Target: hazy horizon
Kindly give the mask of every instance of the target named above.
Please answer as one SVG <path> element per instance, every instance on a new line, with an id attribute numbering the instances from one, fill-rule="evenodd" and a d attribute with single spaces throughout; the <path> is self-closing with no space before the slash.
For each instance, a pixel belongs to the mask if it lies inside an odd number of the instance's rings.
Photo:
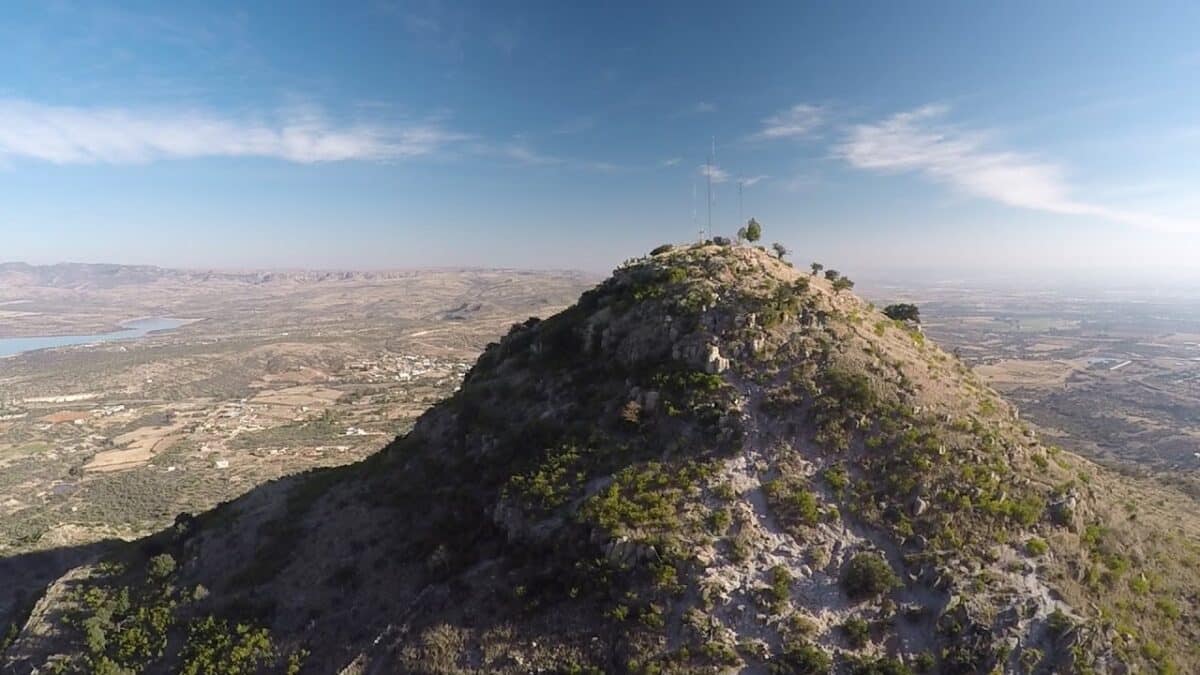
<path id="1" fill-rule="evenodd" d="M 707 3 L 593 8 L 541 2 L 519 7 L 431 2 L 369 2 L 346 8 L 188 3 L 158 9 L 66 2 L 5 8 L 0 32 L 0 163 L 0 258 L 47 264 L 65 260 L 215 269 L 399 269 L 423 267 L 574 269 L 600 274 L 662 242 L 689 241 L 708 220 L 707 183 L 713 181 L 713 233 L 730 235 L 751 215 L 764 224 L 764 241 L 787 244 L 799 262 L 819 260 L 861 278 L 1051 278 L 1200 283 L 1200 198 L 1192 187 L 1200 180 L 1200 91 L 1182 85 L 1200 76 L 1200 51 L 1192 38 L 1200 8 L 1194 5 L 1022 4 L 982 7 L 937 2 L 914 7 L 773 4 L 749 10 Z"/>
<path id="2" fill-rule="evenodd" d="M 1050 269 L 1028 270 L 983 270 L 964 268 L 863 269 L 835 264 L 830 266 L 853 277 L 859 290 L 868 296 L 877 296 L 890 290 L 905 291 L 948 289 L 958 286 L 983 290 L 1042 292 L 1065 294 L 1076 292 L 1087 294 L 1131 292 L 1143 296 L 1200 293 L 1200 279 L 1186 270 L 1171 269 L 1077 270 Z M 0 260 L 0 267 L 12 264 L 26 264 L 38 267 L 52 267 L 56 265 L 79 265 L 149 267 L 172 271 L 228 273 L 394 273 L 456 271 L 505 271 L 554 274 L 576 274 L 601 280 L 621 263 L 604 268 L 553 266 L 529 267 L 494 265 L 420 265 L 381 267 L 318 267 L 284 266 L 241 267 L 221 266 L 174 266 L 151 263 L 114 263 L 103 261 L 61 261 L 38 263 L 21 260 Z M 809 261 L 794 259 L 793 263 L 805 269 Z"/>

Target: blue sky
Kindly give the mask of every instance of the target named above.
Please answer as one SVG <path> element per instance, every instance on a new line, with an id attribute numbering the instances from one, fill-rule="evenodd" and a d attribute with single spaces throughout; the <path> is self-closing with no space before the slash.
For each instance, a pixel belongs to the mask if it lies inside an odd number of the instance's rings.
<path id="1" fill-rule="evenodd" d="M 105 261 L 200 267 L 397 267 L 455 265 L 606 269 L 659 243 L 694 238 L 693 209 L 706 221 L 704 162 L 716 138 L 714 230 L 728 234 L 738 227 L 738 182 L 742 183 L 743 215 L 763 222 L 767 240 L 784 242 L 803 260 L 818 259 L 858 273 L 1072 270 L 1083 273 L 1151 267 L 1175 274 L 1194 273 L 1200 244 L 1200 5 L 1159 3 L 654 3 L 389 2 L 355 4 L 17 2 L 0 7 L 0 259 Z"/>

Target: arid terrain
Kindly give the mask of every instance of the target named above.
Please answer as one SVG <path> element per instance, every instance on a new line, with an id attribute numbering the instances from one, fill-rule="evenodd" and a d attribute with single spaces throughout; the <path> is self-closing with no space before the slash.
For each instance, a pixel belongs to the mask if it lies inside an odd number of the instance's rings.
<path id="1" fill-rule="evenodd" d="M 868 295 L 878 302 L 912 301 L 920 304 L 926 332 L 941 344 L 961 355 L 984 379 L 1014 403 L 1048 440 L 1105 464 L 1138 473 L 1150 473 L 1180 484 L 1195 496 L 1200 495 L 1200 307 L 1197 295 L 1186 291 L 1000 288 L 977 284 L 935 284 L 907 286 L 871 285 Z"/>
<path id="2" fill-rule="evenodd" d="M 156 494 L 162 477 L 227 477 L 311 452 L 291 466 L 338 463 L 243 489 L 271 471 L 241 473 L 240 498 L 174 522 L 141 541 L 35 551 L 0 559 L 0 574 L 26 584 L 0 610 L 10 627 L 0 666 L 13 672 L 568 673 L 1066 673 L 1195 672 L 1200 662 L 1197 627 L 1198 503 L 1155 481 L 1122 475 L 1047 442 L 961 358 L 943 350 L 911 320 L 894 319 L 851 292 L 846 278 L 811 274 L 761 249 L 717 242 L 661 247 L 628 262 L 561 312 L 513 324 L 487 347 L 460 380 L 450 346 L 426 344 L 429 378 L 415 390 L 383 386 L 413 372 L 395 364 L 447 321 L 445 309 L 427 313 L 429 323 L 397 326 L 396 340 L 355 354 L 355 332 L 241 340 L 234 355 L 202 341 L 200 355 L 171 356 L 170 346 L 220 319 L 199 322 L 144 342 L 187 375 L 171 386 L 192 401 L 221 395 L 217 408 L 172 410 L 160 388 L 175 369 L 113 369 L 22 393 L 23 406 L 57 405 L 61 415 L 37 425 L 96 426 L 98 444 L 53 484 L 103 485 L 114 476 L 132 476 L 120 495 Z M 51 490 L 20 521 L 49 510 L 57 524 L 33 542 L 40 546 L 89 500 Z M 376 453 L 389 427 L 406 428 L 408 413 L 390 414 L 402 400 L 423 407 L 440 388 L 455 389 Z M 453 316 L 484 314 L 487 284 L 477 284 L 466 308 L 452 303 Z M 142 406 L 125 424 L 108 424 L 103 406 Z M 232 361 L 218 387 L 202 365 Z M 307 350 L 277 355 L 268 346 L 299 343 Z M 37 454 L 59 457 L 60 440 Z M 149 516 L 170 520 L 175 503 Z M 127 355 L 134 345 L 104 346 Z"/>
<path id="3" fill-rule="evenodd" d="M 134 538 L 163 528 L 182 512 L 198 512 L 274 478 L 308 468 L 350 463 L 384 446 L 424 410 L 453 391 L 480 350 L 515 322 L 560 310 L 586 285 L 576 274 L 457 270 L 367 274 L 323 273 L 205 273 L 111 266 L 51 266 L 0 265 L 0 337 L 104 334 L 133 318 L 170 316 L 192 320 L 181 328 L 136 339 L 29 352 L 0 360 L 0 556 L 84 544 L 111 537 Z"/>

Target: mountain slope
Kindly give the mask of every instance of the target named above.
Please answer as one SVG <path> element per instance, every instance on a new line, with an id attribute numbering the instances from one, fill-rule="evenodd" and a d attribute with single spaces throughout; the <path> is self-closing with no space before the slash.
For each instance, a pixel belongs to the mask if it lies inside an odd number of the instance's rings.
<path id="1" fill-rule="evenodd" d="M 958 361 L 860 300 L 757 249 L 707 245 L 671 250 L 628 263 L 566 311 L 543 321 L 530 319 L 484 352 L 456 395 L 425 413 L 412 432 L 361 464 L 269 484 L 99 563 L 75 570 L 50 588 L 4 656 L 18 673 L 48 662 L 84 672 L 253 672 L 257 668 L 311 672 L 862 672 L 1115 672 L 1198 668 L 1196 511 L 1194 505 L 1119 478 L 1039 442 L 1014 411 Z M 1175 512 L 1170 523 L 1143 504 L 1150 494 Z"/>

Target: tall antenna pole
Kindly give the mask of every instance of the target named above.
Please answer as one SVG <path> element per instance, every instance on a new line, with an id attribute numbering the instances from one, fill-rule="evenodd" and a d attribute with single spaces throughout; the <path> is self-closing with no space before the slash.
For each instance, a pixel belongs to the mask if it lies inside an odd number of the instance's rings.
<path id="1" fill-rule="evenodd" d="M 715 161 L 715 135 L 712 139 L 710 152 L 706 166 L 707 209 L 707 224 L 708 238 L 712 238 L 712 172 Z"/>
<path id="2" fill-rule="evenodd" d="M 703 241 L 703 229 L 699 228 L 697 208 L 697 188 L 694 180 L 692 183 L 692 211 L 691 211 L 693 231 L 699 232 L 700 240 Z"/>
<path id="3" fill-rule="evenodd" d="M 743 211 L 743 191 L 744 181 L 740 178 L 738 181 L 738 200 L 739 226 L 745 222 Z"/>

